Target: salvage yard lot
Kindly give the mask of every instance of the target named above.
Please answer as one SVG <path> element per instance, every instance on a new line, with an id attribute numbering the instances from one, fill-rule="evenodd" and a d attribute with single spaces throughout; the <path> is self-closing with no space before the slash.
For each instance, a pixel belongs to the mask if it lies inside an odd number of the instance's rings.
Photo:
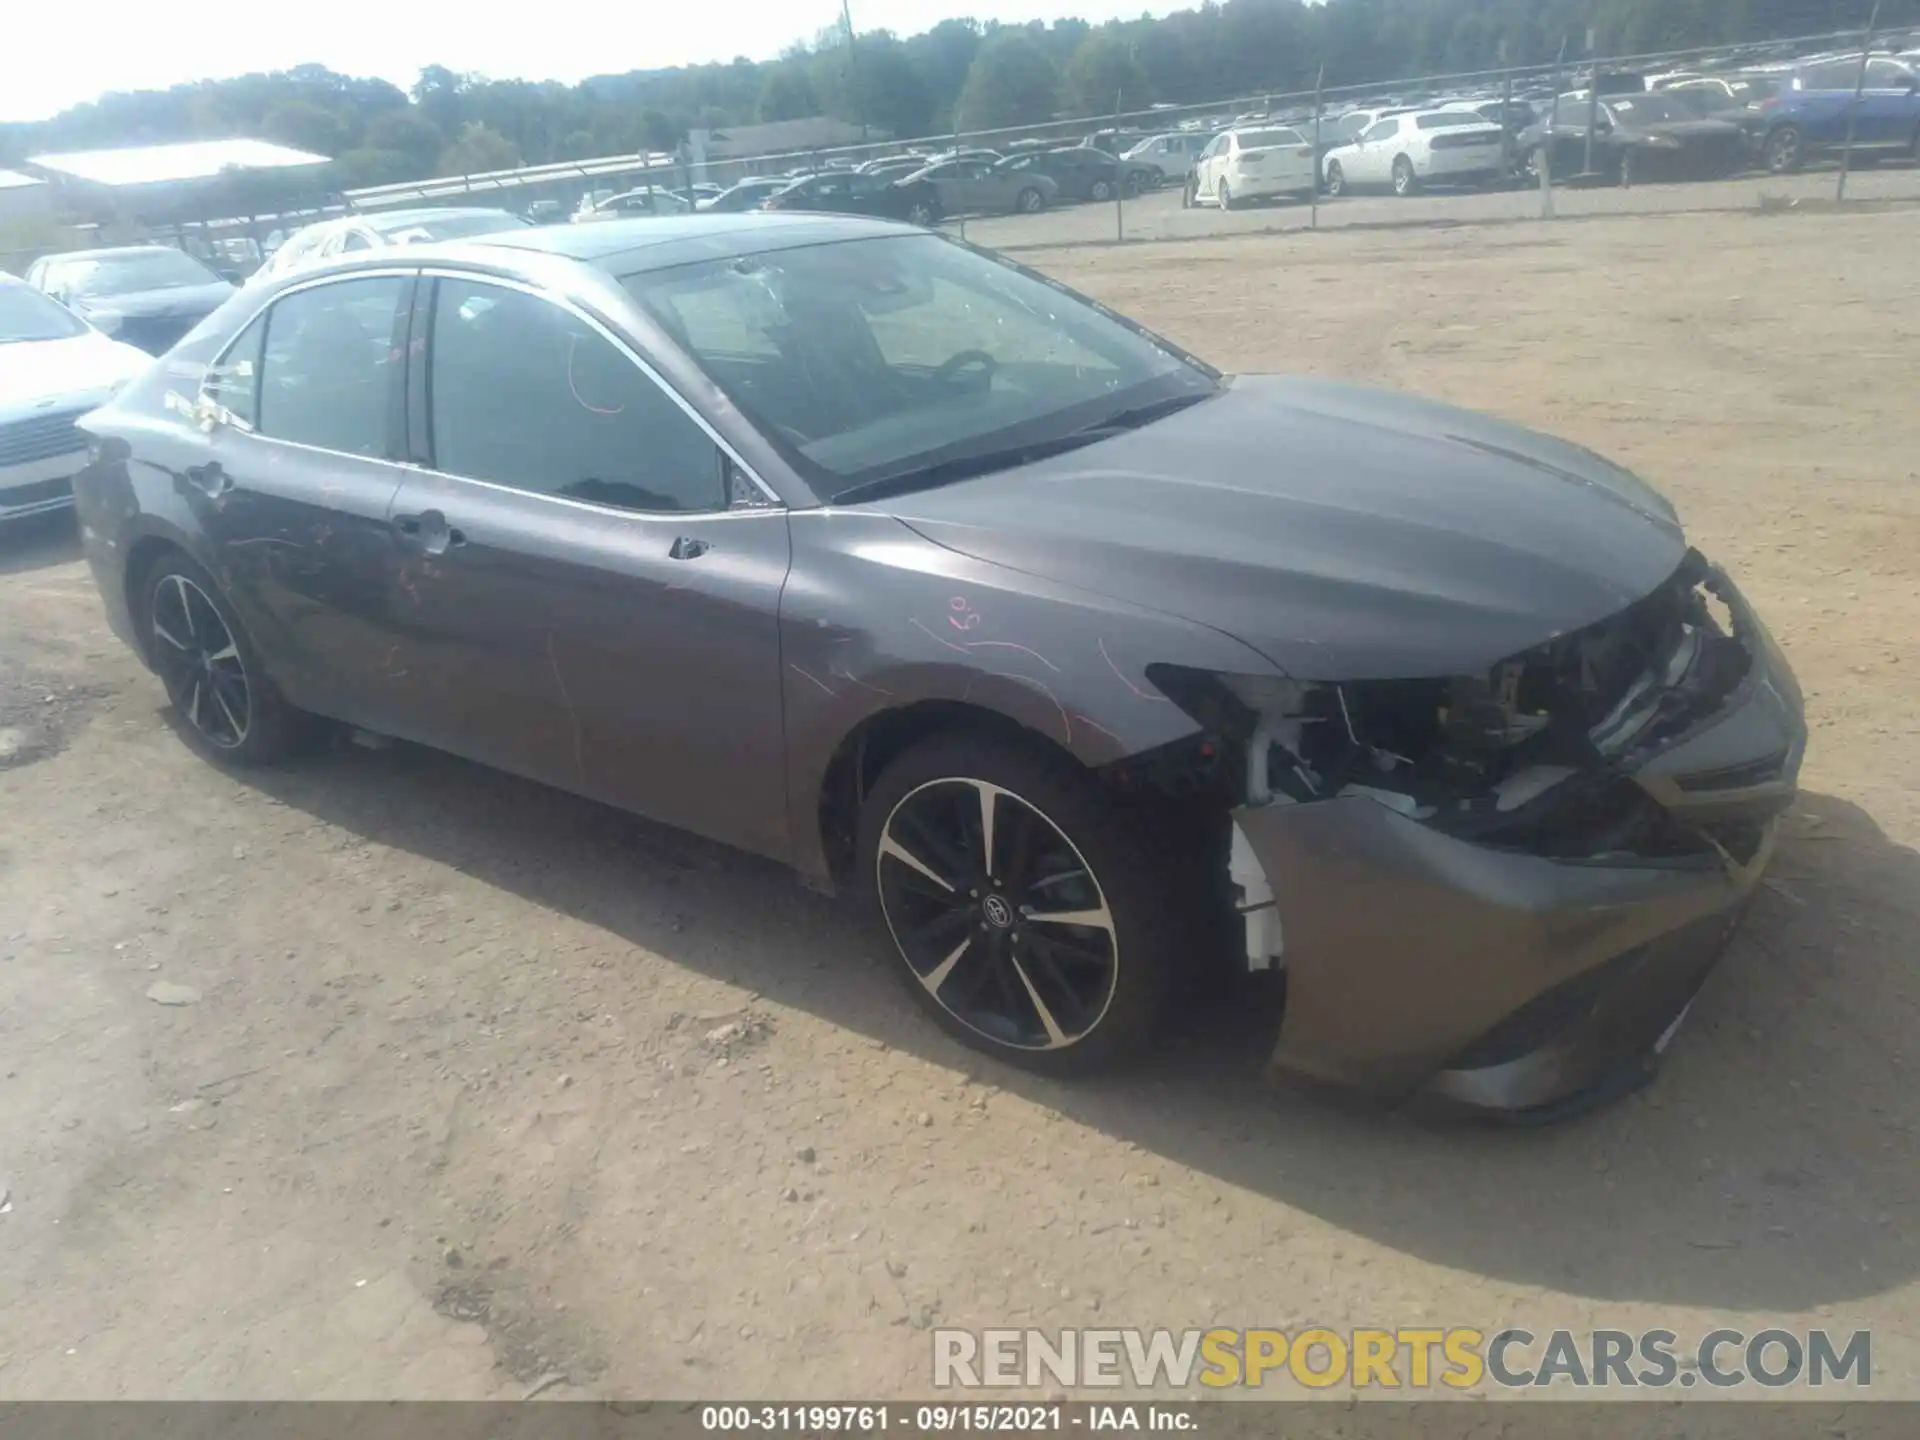
<path id="1" fill-rule="evenodd" d="M 1032 251 L 1021 256 L 1229 368 L 1308 371 L 1434 395 L 1567 435 L 1638 469 L 1676 500 L 1699 548 L 1735 571 L 1805 683 L 1814 740 L 1772 880 L 1651 1089 L 1585 1121 L 1536 1132 L 1444 1127 L 1267 1090 L 1255 1077 L 1264 1019 L 1201 1011 L 1135 1076 L 1071 1085 L 1033 1079 L 961 1051 L 910 1009 L 869 930 L 774 867 L 428 752 L 342 748 L 242 782 L 198 762 L 168 730 L 157 685 L 107 633 L 89 578 L 59 526 L 0 541 L 0 923 L 0 1397 L 655 1395 L 853 1396 L 927 1393 L 931 1326 L 1446 1325 L 1874 1328 L 1876 1393 L 1920 1397 L 1916 935 L 1920 907 L 1920 407 L 1914 400 L 1920 211 L 1691 215 Z"/>

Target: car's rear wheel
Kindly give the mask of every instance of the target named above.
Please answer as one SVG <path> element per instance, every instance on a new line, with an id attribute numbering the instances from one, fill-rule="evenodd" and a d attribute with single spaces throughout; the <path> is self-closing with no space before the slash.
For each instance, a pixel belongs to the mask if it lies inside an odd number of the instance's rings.
<path id="1" fill-rule="evenodd" d="M 1020 213 L 1035 214 L 1044 208 L 1045 200 L 1041 191 L 1036 187 L 1026 187 L 1020 190 L 1016 198 L 1016 208 Z"/>
<path id="2" fill-rule="evenodd" d="M 186 555 L 175 552 L 160 560 L 142 579 L 141 637 L 182 723 L 182 734 L 197 751 L 222 764 L 248 766 L 270 764 L 299 748 L 313 733 L 313 719 L 287 704 L 266 675 L 248 636 L 212 578 Z"/>
<path id="3" fill-rule="evenodd" d="M 932 737 L 902 754 L 885 770 L 866 800 L 861 825 L 860 872 L 872 887 L 909 992 L 946 1030 L 973 1047 L 1043 1072 L 1086 1072 L 1142 1053 L 1165 1009 L 1180 939 L 1177 871 L 1158 859 L 1133 817 L 1113 806 L 1091 776 L 1067 761 L 998 737 L 952 733 Z"/>
<path id="4" fill-rule="evenodd" d="M 1219 207 L 1223 211 L 1233 210 L 1238 203 L 1234 197 L 1227 181 L 1222 180 L 1218 183 L 1216 197 Z"/>
<path id="5" fill-rule="evenodd" d="M 929 201 L 917 200 L 908 205 L 907 218 L 910 223 L 928 228 L 937 223 L 939 217 L 936 209 Z"/>
<path id="6" fill-rule="evenodd" d="M 1797 172 L 1804 163 L 1804 137 L 1798 125 L 1785 124 L 1778 127 L 1767 136 L 1763 152 L 1763 161 L 1769 172 L 1777 174 Z"/>
<path id="7" fill-rule="evenodd" d="M 1394 160 L 1392 168 L 1392 187 L 1395 194 L 1404 198 L 1416 194 L 1419 188 L 1419 182 L 1412 163 L 1408 157 L 1401 155 Z"/>
<path id="8" fill-rule="evenodd" d="M 1345 193 L 1344 170 L 1338 161 L 1328 163 L 1325 173 L 1325 191 L 1328 196 L 1337 198 Z"/>
<path id="9" fill-rule="evenodd" d="M 1634 151 L 1631 147 L 1621 150 L 1618 171 L 1618 183 L 1623 188 L 1631 188 L 1635 182 L 1637 164 Z"/>
<path id="10" fill-rule="evenodd" d="M 1114 196 L 1114 188 L 1111 182 L 1105 179 L 1097 179 L 1091 183 L 1089 191 L 1089 198 L 1095 202 L 1104 202 L 1112 200 Z"/>

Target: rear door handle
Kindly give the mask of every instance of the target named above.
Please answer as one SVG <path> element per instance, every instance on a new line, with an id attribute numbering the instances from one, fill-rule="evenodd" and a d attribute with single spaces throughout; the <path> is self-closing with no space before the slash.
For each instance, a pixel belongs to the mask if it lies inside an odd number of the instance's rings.
<path id="1" fill-rule="evenodd" d="M 675 539 L 669 551 L 669 558 L 677 560 L 688 560 L 697 558 L 707 553 L 711 546 L 710 542 L 704 539 L 686 536 L 680 536 Z"/>

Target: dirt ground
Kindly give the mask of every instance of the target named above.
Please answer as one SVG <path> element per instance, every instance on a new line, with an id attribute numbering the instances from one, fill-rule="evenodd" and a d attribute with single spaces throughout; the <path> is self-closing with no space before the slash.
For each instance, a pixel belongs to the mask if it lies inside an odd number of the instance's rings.
<path id="1" fill-rule="evenodd" d="M 170 731 L 157 685 L 112 638 L 63 525 L 0 542 L 0 1191 L 0 1397 L 472 1397 L 506 1395 L 902 1396 L 930 1391 L 929 1326 L 1400 1325 L 1873 1328 L 1876 1393 L 1920 1397 L 1916 940 L 1920 895 L 1920 425 L 1915 363 L 1920 211 L 1585 220 L 1570 224 L 1242 238 L 1025 256 L 1231 369 L 1307 370 L 1436 395 L 1569 435 L 1640 469 L 1676 499 L 1699 546 L 1734 569 L 1799 669 L 1814 725 L 1801 802 L 1752 922 L 1708 986 L 1656 1086 L 1583 1122 L 1527 1132 L 1435 1126 L 1263 1088 L 1258 1025 L 1199 1014 L 1137 1076 L 1072 1086 L 1028 1078 L 956 1048 L 910 1009 L 869 929 L 770 866 L 429 752 L 343 748 L 243 782 L 197 761 Z"/>

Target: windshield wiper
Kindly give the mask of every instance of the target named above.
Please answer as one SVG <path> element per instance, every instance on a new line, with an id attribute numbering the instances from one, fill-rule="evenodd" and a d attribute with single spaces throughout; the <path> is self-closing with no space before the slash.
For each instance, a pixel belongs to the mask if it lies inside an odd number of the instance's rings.
<path id="1" fill-rule="evenodd" d="M 1207 399 L 1217 392 L 1209 391 L 1198 394 L 1181 394 L 1123 409 L 1107 416 L 1076 434 L 1098 436 L 1142 427 Z"/>
<path id="2" fill-rule="evenodd" d="M 1019 466 L 1096 443 L 1111 432 L 1097 428 L 1014 446 L 960 456 L 887 474 L 857 483 L 833 494 L 833 504 L 857 503 L 932 488 L 952 482 Z"/>

